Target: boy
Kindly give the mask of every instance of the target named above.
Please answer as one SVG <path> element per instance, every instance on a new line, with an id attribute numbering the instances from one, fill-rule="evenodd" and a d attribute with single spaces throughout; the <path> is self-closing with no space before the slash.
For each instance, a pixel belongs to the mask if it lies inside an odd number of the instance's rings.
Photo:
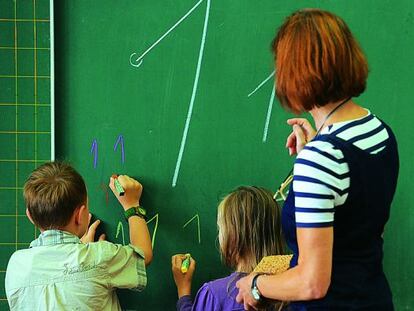
<path id="1" fill-rule="evenodd" d="M 94 237 L 99 221 L 94 222 L 88 230 L 90 218 L 86 187 L 82 177 L 69 165 L 57 162 L 44 164 L 31 173 L 24 187 L 24 196 L 26 204 L 26 213 L 31 222 L 41 230 L 40 236 L 30 244 L 30 248 L 15 252 L 10 259 L 7 267 L 5 284 L 10 310 L 121 310 L 115 289 L 122 288 L 141 290 L 146 286 L 146 267 L 152 260 L 152 250 L 150 237 L 142 210 L 138 208 L 142 190 L 141 184 L 128 176 L 119 176 L 118 180 L 126 192 L 120 197 L 115 190 L 113 177 L 110 181 L 110 187 L 126 212 L 128 219 L 131 245 L 126 246 L 118 245 L 105 241 L 103 234 L 95 244 Z"/>

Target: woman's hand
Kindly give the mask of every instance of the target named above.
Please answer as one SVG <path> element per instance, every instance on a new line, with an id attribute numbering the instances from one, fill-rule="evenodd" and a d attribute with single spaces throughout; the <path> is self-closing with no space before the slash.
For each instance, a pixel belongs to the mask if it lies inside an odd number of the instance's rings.
<path id="1" fill-rule="evenodd" d="M 251 292 L 252 280 L 256 273 L 251 273 L 251 274 L 247 276 L 240 279 L 236 284 L 236 286 L 239 290 L 236 300 L 239 303 L 244 304 L 244 310 L 258 310 L 259 305 L 259 301 L 255 300 L 252 295 Z"/>
<path id="2" fill-rule="evenodd" d="M 292 133 L 288 137 L 286 143 L 286 147 L 289 151 L 289 155 L 294 155 L 299 153 L 303 149 L 307 142 L 313 139 L 316 134 L 315 130 L 314 130 L 309 121 L 303 118 L 293 118 L 287 120 L 288 125 L 292 126 Z"/>
<path id="3" fill-rule="evenodd" d="M 188 257 L 184 254 L 177 254 L 172 257 L 172 271 L 175 283 L 177 287 L 178 297 L 181 298 L 182 296 L 191 295 L 191 285 L 192 279 L 195 269 L 196 263 L 194 259 L 190 256 L 190 264 L 187 272 L 185 273 L 181 272 L 181 268 L 183 261 Z"/>

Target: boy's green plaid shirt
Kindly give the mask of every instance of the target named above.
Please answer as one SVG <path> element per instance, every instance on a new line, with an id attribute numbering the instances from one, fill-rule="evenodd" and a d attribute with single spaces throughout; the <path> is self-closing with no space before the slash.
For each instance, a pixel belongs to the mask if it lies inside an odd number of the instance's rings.
<path id="1" fill-rule="evenodd" d="M 121 310 L 115 290 L 117 288 L 126 288 L 140 290 L 145 288 L 147 280 L 143 252 L 139 249 L 131 245 L 125 246 L 115 244 L 105 241 L 83 244 L 78 237 L 67 232 L 56 230 L 47 230 L 31 243 L 29 249 L 20 250 L 14 253 L 9 262 L 6 274 L 6 292 L 9 304 L 11 310 Z"/>

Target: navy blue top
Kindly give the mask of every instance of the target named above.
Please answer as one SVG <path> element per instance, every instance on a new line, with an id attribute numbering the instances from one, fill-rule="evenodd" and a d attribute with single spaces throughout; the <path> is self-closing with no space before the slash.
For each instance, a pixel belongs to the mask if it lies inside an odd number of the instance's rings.
<path id="1" fill-rule="evenodd" d="M 333 134 L 317 136 L 314 140 L 327 141 L 342 151 L 349 166 L 350 182 L 349 194 L 343 205 L 335 207 L 333 224 L 334 230 L 333 258 L 332 267 L 331 284 L 325 297 L 318 300 L 298 302 L 293 302 L 289 305 L 291 310 L 393 310 L 392 294 L 382 268 L 383 250 L 383 241 L 382 236 L 385 225 L 389 217 L 391 203 L 395 192 L 399 168 L 399 160 L 396 140 L 390 128 L 383 123 L 388 132 L 388 137 L 385 149 L 378 153 L 372 154 L 355 146 L 352 142 L 344 140 Z M 296 266 L 299 254 L 296 233 L 295 206 L 295 195 L 292 185 L 282 211 L 282 226 L 288 245 L 294 253 L 291 263 L 291 267 Z"/>

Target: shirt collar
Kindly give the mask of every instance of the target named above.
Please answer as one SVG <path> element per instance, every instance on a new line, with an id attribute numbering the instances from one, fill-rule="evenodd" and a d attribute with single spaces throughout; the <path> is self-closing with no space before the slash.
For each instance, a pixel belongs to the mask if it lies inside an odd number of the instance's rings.
<path id="1" fill-rule="evenodd" d="M 42 233 L 41 233 L 37 239 L 31 242 L 30 247 L 31 249 L 32 247 L 45 246 L 63 244 L 75 244 L 82 243 L 78 237 L 68 232 L 63 231 L 59 230 L 47 230 Z"/>
<path id="2" fill-rule="evenodd" d="M 328 134 L 339 129 L 341 127 L 347 124 L 357 121 L 361 120 L 370 116 L 371 114 L 370 110 L 364 108 L 367 112 L 367 114 L 365 116 L 358 118 L 350 120 L 339 122 L 334 123 L 328 126 L 324 127 L 320 133 L 321 134 Z"/>

